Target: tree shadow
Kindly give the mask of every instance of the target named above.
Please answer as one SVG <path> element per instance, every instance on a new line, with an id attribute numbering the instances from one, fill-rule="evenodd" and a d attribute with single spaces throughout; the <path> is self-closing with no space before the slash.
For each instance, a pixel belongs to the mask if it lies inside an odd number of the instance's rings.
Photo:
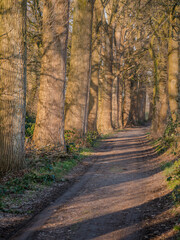
<path id="1" fill-rule="evenodd" d="M 36 238 L 43 230 L 43 235 L 47 237 L 43 239 L 48 239 L 48 235 L 53 231 L 53 236 L 49 239 L 58 239 L 60 232 L 61 234 L 61 239 L 84 240 L 84 239 L 88 240 L 97 238 L 104 235 L 110 234 L 114 232 L 119 231 L 119 238 L 114 238 L 124 240 L 133 239 L 150 239 L 153 237 L 159 236 L 165 233 L 173 228 L 173 224 L 176 219 L 175 218 L 163 219 L 159 222 L 152 225 L 150 224 L 144 226 L 143 222 L 148 219 L 153 215 L 153 217 L 157 217 L 164 212 L 171 208 L 171 204 L 166 204 L 169 200 L 171 195 L 170 193 L 158 198 L 154 199 L 141 205 L 115 212 L 95 217 L 94 218 L 82 221 L 78 221 L 72 224 L 67 224 L 66 226 L 62 226 L 60 222 L 55 217 L 53 220 L 54 222 L 53 227 L 48 227 L 38 231 L 35 234 L 31 239 L 38 239 Z M 128 228 L 134 225 L 138 225 L 138 231 L 128 234 Z M 138 238 L 134 238 L 134 236 L 138 236 Z M 107 239 L 112 239 L 110 238 L 104 238 Z M 121 238 L 121 233 L 123 235 Z M 123 232 L 120 231 L 123 230 Z"/>

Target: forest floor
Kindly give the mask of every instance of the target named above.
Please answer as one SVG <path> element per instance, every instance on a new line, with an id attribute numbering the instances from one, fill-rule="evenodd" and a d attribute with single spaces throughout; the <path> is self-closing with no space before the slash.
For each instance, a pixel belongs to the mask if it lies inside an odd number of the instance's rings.
<path id="1" fill-rule="evenodd" d="M 101 141 L 100 145 L 94 152 L 89 159 L 83 163 L 90 168 L 80 178 L 74 177 L 76 180 L 74 184 L 70 184 L 65 192 L 58 189 L 56 191 L 56 197 L 59 193 L 59 197 L 40 213 L 35 216 L 26 226 L 10 239 L 24 240 L 28 239 L 35 240 L 48 240 L 52 239 L 67 240 L 88 240 L 92 239 L 101 240 L 143 240 L 147 239 L 156 240 L 164 239 L 168 240 L 178 239 L 173 228 L 178 217 L 173 212 L 174 209 L 171 197 L 171 193 L 167 186 L 164 175 L 160 166 L 164 161 L 168 160 L 169 156 L 157 155 L 150 144 L 146 134 L 149 128 L 143 128 L 133 128 L 120 131 Z M 83 173 L 82 167 L 79 173 Z M 78 170 L 76 169 L 76 175 L 78 175 Z"/>

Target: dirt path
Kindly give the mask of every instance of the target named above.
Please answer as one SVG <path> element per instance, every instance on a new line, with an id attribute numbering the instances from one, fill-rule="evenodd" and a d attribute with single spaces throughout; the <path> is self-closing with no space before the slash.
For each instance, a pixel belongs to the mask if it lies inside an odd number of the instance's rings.
<path id="1" fill-rule="evenodd" d="M 155 155 L 151 147 L 146 143 L 145 132 L 146 128 L 134 128 L 116 134 L 112 137 L 104 140 L 101 146 L 95 154 L 96 161 L 87 173 L 72 187 L 67 192 L 48 208 L 35 218 L 33 223 L 24 230 L 18 237 L 14 238 L 19 240 L 23 239 L 42 240 L 58 239 L 63 240 L 88 240 L 92 239 L 101 240 L 129 240 L 150 239 L 174 239 L 165 236 L 170 236 L 167 230 L 164 216 L 170 207 L 166 202 L 168 195 L 162 175 L 159 170 L 158 163 Z M 156 217 L 155 223 L 151 220 Z M 158 236 L 164 236 L 163 238 L 158 238 Z M 155 225 L 155 230 L 152 230 Z"/>

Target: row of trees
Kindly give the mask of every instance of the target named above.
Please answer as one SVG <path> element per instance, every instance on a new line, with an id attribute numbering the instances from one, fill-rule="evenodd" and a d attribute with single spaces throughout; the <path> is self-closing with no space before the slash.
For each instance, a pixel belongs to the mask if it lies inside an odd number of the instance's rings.
<path id="1" fill-rule="evenodd" d="M 25 117 L 26 113 L 36 119 L 33 141 L 37 148 L 42 148 L 48 145 L 53 146 L 58 146 L 65 150 L 64 130 L 74 130 L 82 137 L 86 135 L 87 131 L 96 131 L 103 133 L 124 127 L 128 124 L 141 124 L 148 120 L 152 120 L 152 133 L 161 136 L 165 129 L 169 115 L 174 123 L 178 121 L 180 105 L 179 76 L 179 25 L 180 8 L 178 0 L 147 0 L 143 1 L 115 0 L 75 0 L 71 2 L 67 0 L 22 0 L 18 1 L 10 0 L 2 0 L 0 4 L 0 17 L 1 21 L 0 40 L 1 73 L 0 86 L 0 172 L 21 168 L 24 161 Z"/>

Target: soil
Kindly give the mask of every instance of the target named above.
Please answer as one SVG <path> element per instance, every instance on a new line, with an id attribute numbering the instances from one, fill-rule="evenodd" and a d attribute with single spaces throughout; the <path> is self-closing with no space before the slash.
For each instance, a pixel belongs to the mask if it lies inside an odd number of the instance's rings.
<path id="1" fill-rule="evenodd" d="M 146 135 L 147 128 L 132 128 L 114 134 L 110 137 L 103 140 L 100 147 L 95 151 L 91 161 L 95 162 L 81 178 L 76 178 L 76 182 L 72 185 L 67 190 L 63 195 L 61 191 L 57 200 L 51 204 L 35 217 L 22 229 L 10 239 L 23 240 L 29 239 L 34 240 L 48 240 L 52 239 L 69 240 L 88 240 L 92 239 L 97 240 L 142 240 L 147 239 L 158 240 L 163 239 L 170 240 L 177 239 L 173 227 L 178 218 L 172 212 L 173 207 L 170 190 L 167 189 L 165 178 L 160 167 L 160 163 L 165 160 L 156 154 L 148 142 Z"/>

